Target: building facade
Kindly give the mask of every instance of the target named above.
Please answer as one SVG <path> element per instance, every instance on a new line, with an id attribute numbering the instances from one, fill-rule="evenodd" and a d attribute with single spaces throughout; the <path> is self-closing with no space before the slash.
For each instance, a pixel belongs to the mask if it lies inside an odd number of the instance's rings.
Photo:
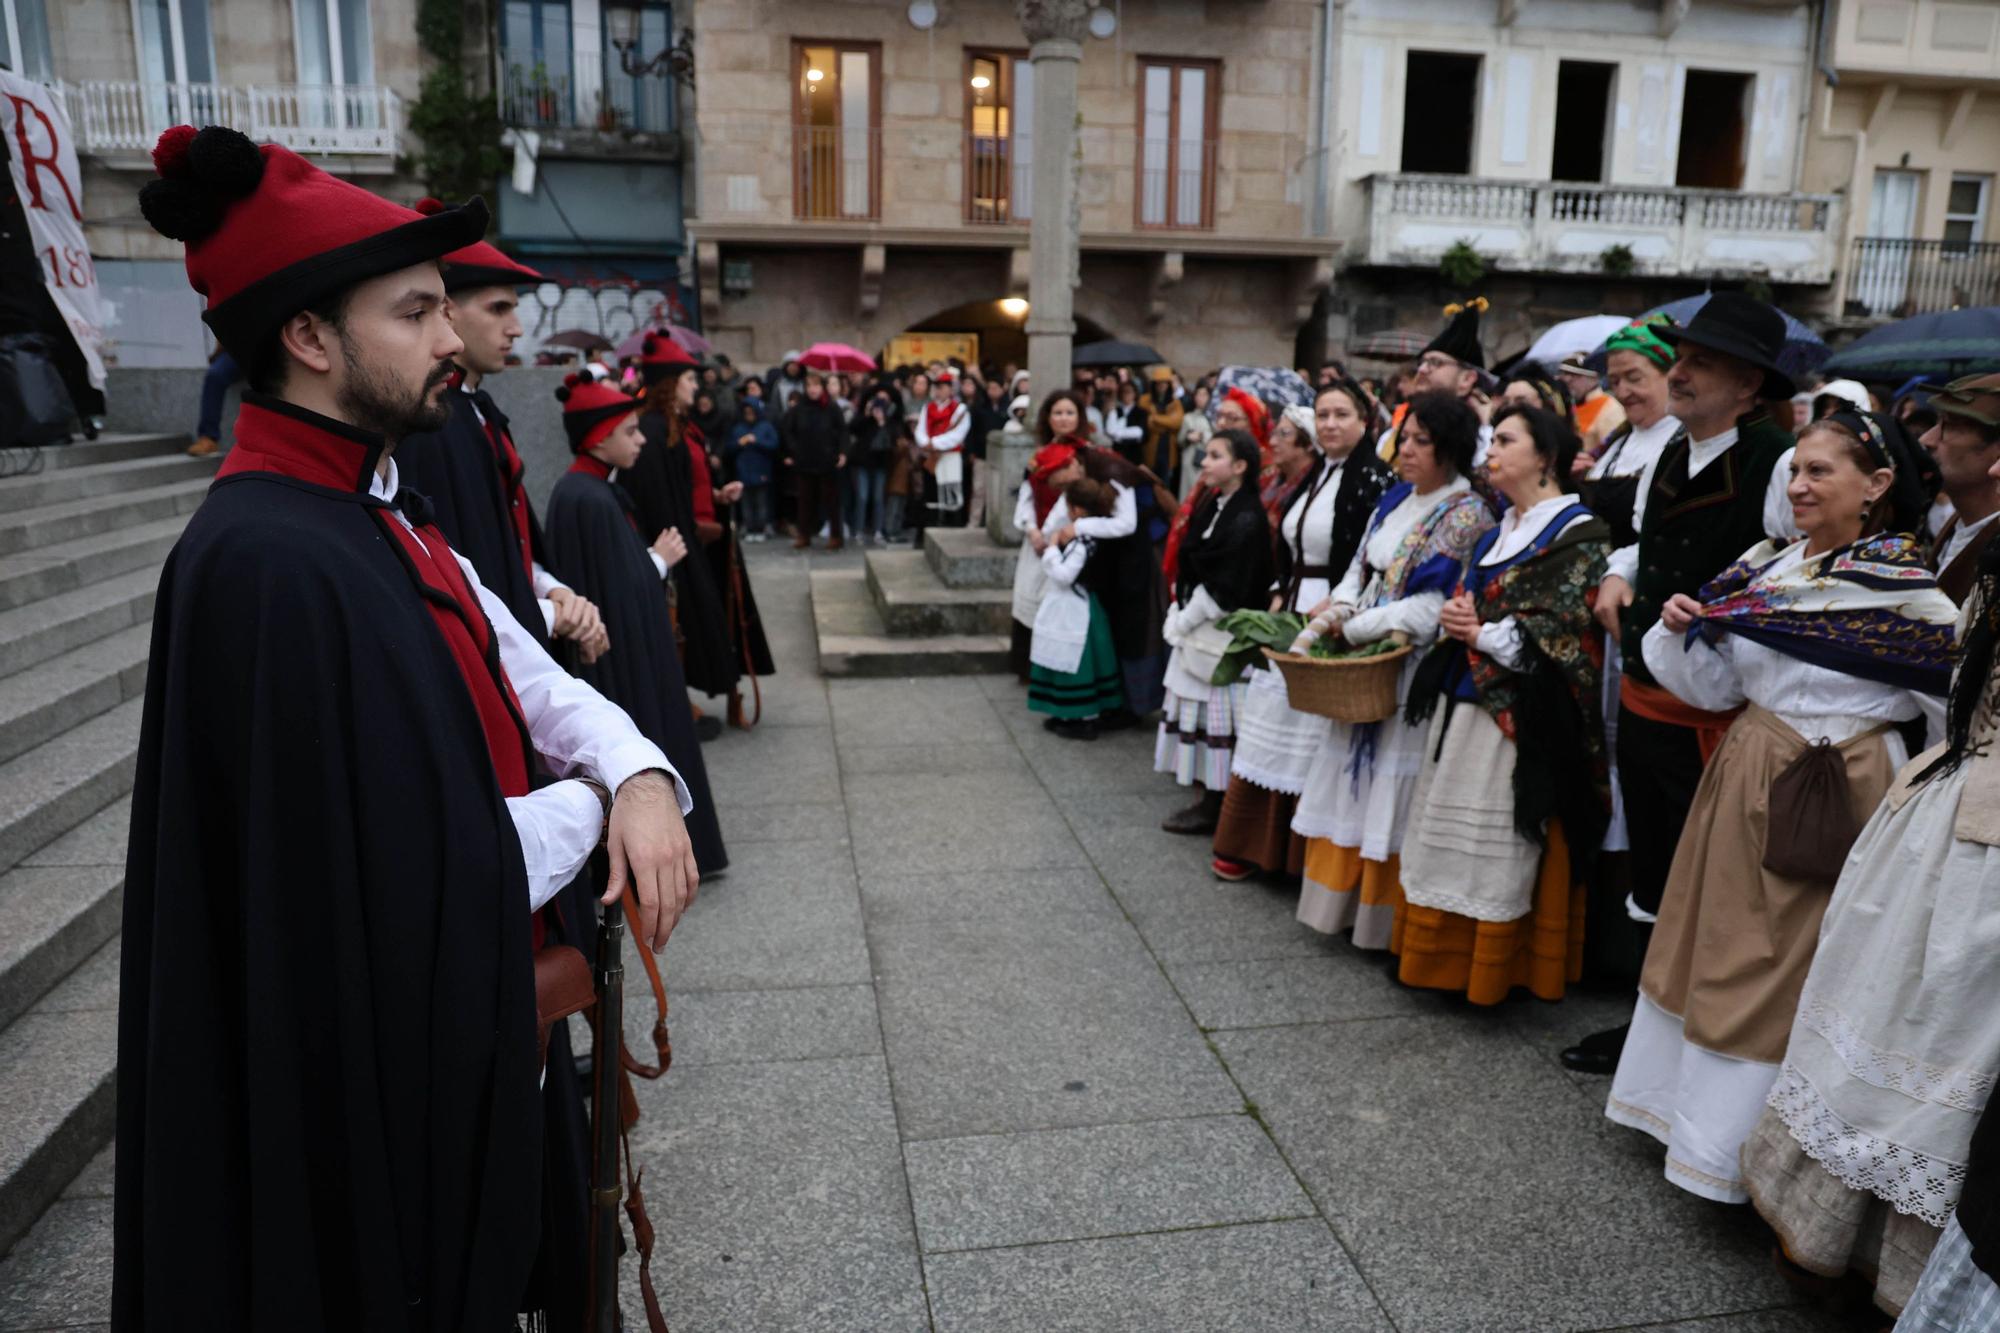
<path id="1" fill-rule="evenodd" d="M 1823 47 L 1830 79 L 1817 88 L 1809 122 L 1805 169 L 1806 187 L 1846 193 L 1850 201 L 1839 243 L 1839 273 L 1829 315 L 1854 325 L 1962 306 L 2000 304 L 2000 239 L 1990 231 L 2000 166 L 2000 4 L 1907 0 L 1842 0 Z"/>

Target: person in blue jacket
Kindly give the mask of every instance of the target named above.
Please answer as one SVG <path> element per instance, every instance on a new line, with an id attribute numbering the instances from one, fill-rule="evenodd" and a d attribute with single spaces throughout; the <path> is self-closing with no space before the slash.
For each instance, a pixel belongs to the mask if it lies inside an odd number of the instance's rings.
<path id="1" fill-rule="evenodd" d="M 743 540 L 757 542 L 767 541 L 771 514 L 772 484 L 780 443 L 776 427 L 764 419 L 761 403 L 756 398 L 747 396 L 739 400 L 737 422 L 722 450 L 724 461 L 734 479 L 743 483 Z"/>

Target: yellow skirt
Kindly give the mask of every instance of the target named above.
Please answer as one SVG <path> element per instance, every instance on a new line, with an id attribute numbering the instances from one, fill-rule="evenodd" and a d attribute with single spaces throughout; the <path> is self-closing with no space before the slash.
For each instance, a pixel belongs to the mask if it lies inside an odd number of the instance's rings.
<path id="1" fill-rule="evenodd" d="M 1302 890 L 1296 919 L 1326 935 L 1352 928 L 1355 947 L 1377 950 L 1389 947 L 1395 916 L 1404 907 L 1400 878 L 1400 856 L 1392 855 L 1382 862 L 1362 857 L 1357 848 L 1339 846 L 1324 838 L 1306 840 Z"/>
<path id="2" fill-rule="evenodd" d="M 1515 987 L 1524 986 L 1541 999 L 1552 1001 L 1563 999 L 1566 985 L 1576 983 L 1582 976 L 1586 888 L 1571 882 L 1570 860 L 1560 824 L 1552 821 L 1536 881 L 1531 912 L 1513 921 L 1498 924 L 1404 902 L 1398 892 L 1389 950 L 1399 956 L 1398 980 L 1412 987 L 1463 992 L 1470 1003 L 1490 1006 L 1506 998 Z"/>

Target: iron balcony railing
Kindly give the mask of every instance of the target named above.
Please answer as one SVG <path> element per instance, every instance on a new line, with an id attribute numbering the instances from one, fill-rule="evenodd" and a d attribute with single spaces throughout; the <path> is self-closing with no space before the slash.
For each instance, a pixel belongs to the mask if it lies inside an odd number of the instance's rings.
<path id="1" fill-rule="evenodd" d="M 2000 243 L 1861 237 L 1854 240 L 1845 301 L 1849 312 L 1861 316 L 1904 317 L 1965 307 L 2000 304 Z"/>
<path id="2" fill-rule="evenodd" d="M 801 219 L 827 221 L 873 221 L 880 217 L 881 133 L 871 128 L 801 124 L 793 126 L 793 185 L 794 215 Z"/>
<path id="3" fill-rule="evenodd" d="M 276 143 L 303 154 L 392 156 L 400 151 L 401 101 L 394 89 L 371 85 L 237 85 L 89 80 L 59 84 L 82 152 L 149 152 L 161 132 L 174 124 L 223 125 L 239 129 L 255 141 Z"/>
<path id="4" fill-rule="evenodd" d="M 504 123 L 512 127 L 543 130 L 591 130 L 603 133 L 666 133 L 675 128 L 675 92 L 672 80 L 658 75 L 635 79 L 618 70 L 545 71 L 541 66 L 507 62 L 502 69 L 501 110 Z"/>

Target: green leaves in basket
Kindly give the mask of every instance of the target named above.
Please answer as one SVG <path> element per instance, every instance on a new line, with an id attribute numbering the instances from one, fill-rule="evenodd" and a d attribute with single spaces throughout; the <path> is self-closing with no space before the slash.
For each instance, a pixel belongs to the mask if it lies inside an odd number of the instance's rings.
<path id="1" fill-rule="evenodd" d="M 1312 658 L 1326 660 L 1355 660 L 1369 658 L 1396 651 L 1400 646 L 1387 638 L 1364 645 L 1356 646 L 1339 639 L 1323 637 L 1311 644 L 1308 655 Z"/>
<path id="2" fill-rule="evenodd" d="M 1261 662 L 1261 648 L 1285 653 L 1305 626 L 1307 618 L 1294 612 L 1271 612 L 1246 608 L 1226 614 L 1216 622 L 1217 626 L 1233 635 L 1231 645 L 1221 658 L 1221 665 L 1212 682 L 1217 686 L 1235 683 L 1253 663 Z"/>

